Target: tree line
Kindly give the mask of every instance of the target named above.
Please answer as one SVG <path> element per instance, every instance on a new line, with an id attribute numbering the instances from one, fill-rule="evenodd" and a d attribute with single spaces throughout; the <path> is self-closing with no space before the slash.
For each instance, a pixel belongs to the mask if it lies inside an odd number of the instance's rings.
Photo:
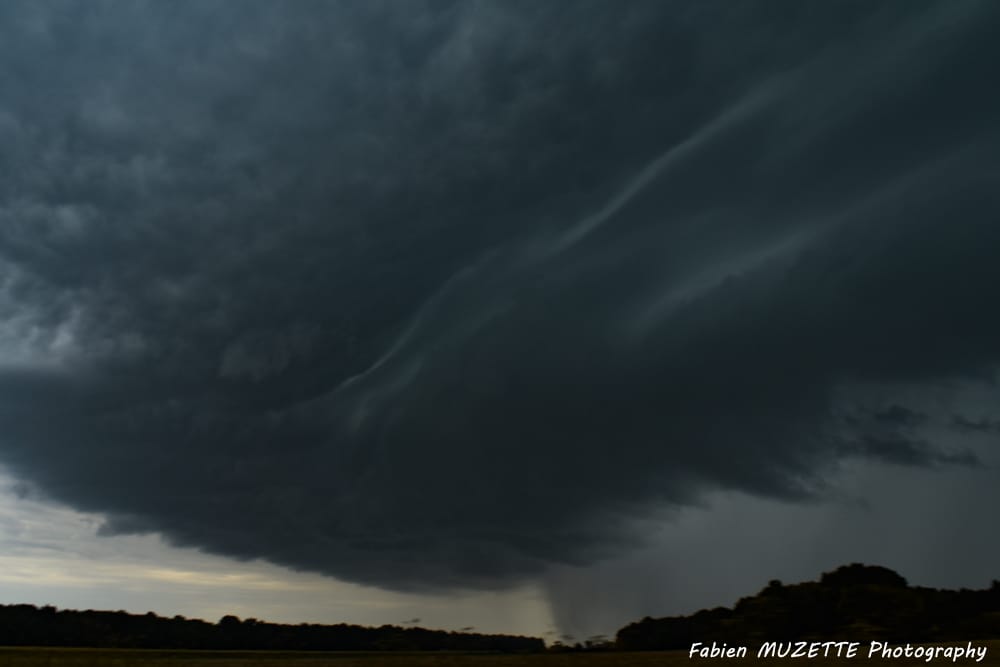
<path id="1" fill-rule="evenodd" d="M 331 625 L 311 624 L 290 625 L 265 622 L 250 618 L 243 620 L 229 614 L 215 623 L 180 616 L 162 617 L 152 612 L 142 615 L 122 611 L 64 610 L 53 606 L 17 605 L 0 605 L 0 645 L 125 648 L 360 651 L 447 651 L 520 653 L 544 651 L 543 639 L 508 635 L 455 632 L 389 625 L 374 627 L 344 624 Z"/>
<path id="2" fill-rule="evenodd" d="M 615 644 L 619 650 L 649 650 L 688 649 L 693 642 L 711 643 L 748 644 L 766 641 L 828 641 L 833 640 L 907 642 L 919 643 L 976 640 L 1000 638 L 1000 581 L 993 580 L 991 587 L 981 590 L 946 590 L 912 586 L 899 574 L 887 568 L 854 563 L 823 574 L 820 580 L 788 585 L 774 579 L 756 595 L 740 599 L 732 608 L 722 607 L 701 611 L 689 616 L 662 618 L 645 618 L 618 631 Z"/>

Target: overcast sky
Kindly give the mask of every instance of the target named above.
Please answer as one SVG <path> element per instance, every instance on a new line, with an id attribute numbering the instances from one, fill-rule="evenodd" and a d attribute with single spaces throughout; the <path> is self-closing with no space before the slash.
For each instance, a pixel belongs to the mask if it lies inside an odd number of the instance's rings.
<path id="1" fill-rule="evenodd" d="M 49 2 L 0 3 L 0 466 L 0 600 L 218 617 L 228 612 L 274 620 L 421 624 L 519 632 L 608 633 L 644 615 L 684 613 L 758 591 L 770 578 L 806 579 L 853 559 L 887 565 L 918 584 L 984 586 L 995 577 L 1000 536 L 988 529 L 998 498 L 1000 303 L 1000 98 L 995 85 L 1000 4 L 984 0 L 851 2 L 606 0 Z"/>

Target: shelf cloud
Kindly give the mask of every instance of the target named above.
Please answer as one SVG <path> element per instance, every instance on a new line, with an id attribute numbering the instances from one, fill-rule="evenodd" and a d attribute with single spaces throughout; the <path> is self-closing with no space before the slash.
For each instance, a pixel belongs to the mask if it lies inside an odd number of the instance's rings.
<path id="1" fill-rule="evenodd" d="M 0 9 L 0 146 L 0 463 L 41 494 L 107 517 L 101 533 L 159 532 L 174 543 L 392 588 L 502 587 L 558 564 L 589 564 L 644 543 L 633 519 L 698 502 L 707 491 L 731 490 L 794 503 L 823 498 L 831 469 L 857 459 L 927 467 L 982 465 L 963 438 L 997 432 L 998 414 L 990 405 L 948 401 L 969 386 L 991 387 L 1000 357 L 1000 101 L 994 81 L 1000 6 L 990 2 L 913 3 L 553 2 L 428 2 L 342 2 L 7 2 Z"/>

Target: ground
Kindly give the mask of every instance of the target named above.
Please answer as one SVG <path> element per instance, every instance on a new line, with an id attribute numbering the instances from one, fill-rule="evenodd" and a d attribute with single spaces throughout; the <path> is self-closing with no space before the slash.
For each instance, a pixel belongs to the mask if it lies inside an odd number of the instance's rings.
<path id="1" fill-rule="evenodd" d="M 853 659 L 814 659 L 758 660 L 752 657 L 741 659 L 689 659 L 686 651 L 636 653 L 542 654 L 521 656 L 430 653 L 399 653 L 212 651 L 132 650 L 28 648 L 0 648 L 0 667 L 167 667 L 178 665 L 189 667 L 276 667 L 286 665 L 297 667 L 502 667 L 521 665 L 532 667 L 654 667 L 738 667 L 749 662 L 758 667 L 770 667 L 767 663 L 811 663 L 818 667 L 833 667 L 832 662 L 857 667 L 877 667 L 858 663 L 878 662 L 880 667 L 911 667 L 928 664 L 921 660 L 866 658 L 864 652 Z M 989 647 L 986 657 L 980 664 L 966 658 L 954 664 L 982 667 L 1000 667 L 1000 641 L 974 642 Z M 931 667 L 949 665 L 952 661 L 941 658 L 934 661 Z"/>

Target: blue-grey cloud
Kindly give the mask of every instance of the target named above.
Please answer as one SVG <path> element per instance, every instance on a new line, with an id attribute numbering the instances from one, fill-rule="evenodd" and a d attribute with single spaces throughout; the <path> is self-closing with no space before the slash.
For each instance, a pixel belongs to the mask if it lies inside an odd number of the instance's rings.
<path id="1" fill-rule="evenodd" d="M 178 543 L 389 586 L 497 586 L 557 563 L 587 563 L 642 540 L 623 520 L 721 488 L 793 500 L 821 496 L 827 471 L 845 458 L 864 457 L 915 465 L 976 464 L 960 437 L 986 416 L 933 412 L 907 400 L 929 387 L 991 380 L 1000 356 L 998 182 L 999 98 L 991 84 L 997 7 L 989 3 L 694 4 L 655 2 L 544 3 L 6 3 L 0 11 L 1 76 L 0 339 L 0 462 L 56 498 L 109 517 L 103 532 L 158 531 Z"/>

